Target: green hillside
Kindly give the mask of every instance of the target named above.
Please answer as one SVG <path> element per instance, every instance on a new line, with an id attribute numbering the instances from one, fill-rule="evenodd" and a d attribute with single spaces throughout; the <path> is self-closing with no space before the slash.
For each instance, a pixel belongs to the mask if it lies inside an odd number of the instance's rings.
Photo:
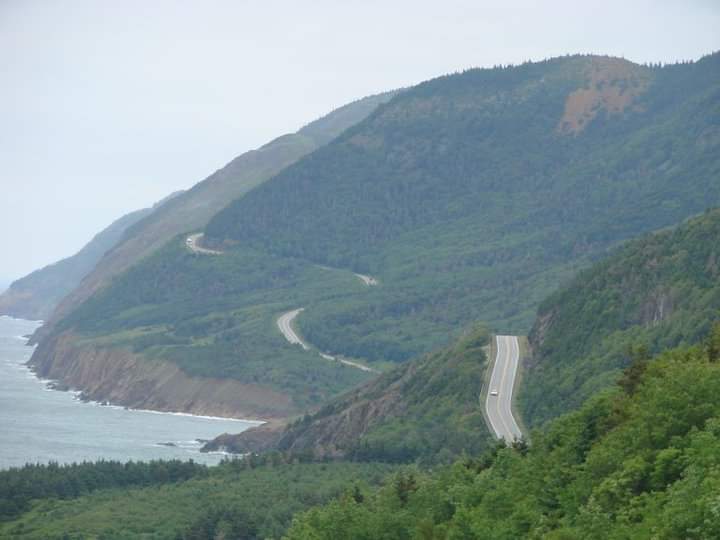
<path id="1" fill-rule="evenodd" d="M 673 229 L 647 236 L 629 243 L 612 256 L 582 273 L 570 284 L 543 302 L 531 334 L 531 342 L 535 350 L 533 367 L 527 375 L 520 396 L 526 420 L 537 423 L 578 406 L 598 390 L 612 384 L 629 361 L 632 347 L 644 346 L 651 353 L 675 346 L 695 343 L 707 334 L 713 321 L 720 318 L 720 210 L 712 210 Z"/>
<path id="2" fill-rule="evenodd" d="M 56 332 L 83 329 L 81 346 L 97 345 L 107 348 L 126 348 L 141 354 L 148 360 L 169 360 L 179 365 L 189 376 L 231 378 L 285 392 L 294 399 L 294 413 L 316 405 L 341 390 L 367 379 L 369 373 L 323 359 L 314 351 L 306 351 L 287 342 L 276 326 L 276 319 L 282 313 L 324 296 L 330 298 L 354 289 L 362 290 L 365 286 L 349 272 L 329 271 L 303 261 L 250 251 L 214 256 L 194 254 L 185 247 L 184 238 L 179 238 L 117 278 L 111 287 L 99 292 L 56 326 Z"/>
<path id="3" fill-rule="evenodd" d="M 343 303 L 318 302 L 301 323 L 306 336 L 322 348 L 373 359 L 402 360 L 447 342 L 449 333 L 471 320 L 484 320 L 504 332 L 525 333 L 530 328 L 538 302 L 582 265 L 618 241 L 677 222 L 720 201 L 717 124 L 720 111 L 720 54 L 692 64 L 653 69 L 605 57 L 569 57 L 504 69 L 475 70 L 436 79 L 407 90 L 334 141 L 219 213 L 209 224 L 205 233 L 217 244 L 241 250 L 248 247 L 378 276 L 383 286 Z M 563 127 L 577 117 L 576 93 L 586 93 L 597 102 L 584 113 L 588 123 L 574 131 Z"/>
<path id="4" fill-rule="evenodd" d="M 343 106 L 301 128 L 295 133 L 283 135 L 257 149 L 242 154 L 198 184 L 175 198 L 156 212 L 135 224 L 129 229 L 122 241 L 87 269 L 91 271 L 78 287 L 76 282 L 68 289 L 72 291 L 58 307 L 51 321 L 40 333 L 46 333 L 50 327 L 97 291 L 108 285 L 114 277 L 156 251 L 178 234 L 199 229 L 205 226 L 209 219 L 231 201 L 241 196 L 297 160 L 333 139 L 349 127 L 363 119 L 378 106 L 391 98 L 395 92 L 388 92 L 361 99 Z"/>
<path id="5" fill-rule="evenodd" d="M 295 518 L 287 539 L 337 540 L 366 538 L 561 539 L 707 539 L 719 537 L 718 494 L 720 487 L 720 326 L 714 337 L 714 345 L 669 351 L 649 363 L 640 361 L 627 371 L 621 387 L 598 394 L 578 411 L 553 422 L 545 433 L 535 435 L 531 447 L 521 445 L 458 461 L 454 466 L 429 473 L 411 469 L 393 476 L 380 491 L 354 492 L 348 488 L 345 496 Z"/>
<path id="6" fill-rule="evenodd" d="M 344 458 L 362 461 L 378 461 L 398 463 L 420 462 L 424 464 L 448 463 L 464 453 L 477 454 L 492 445 L 492 438 L 485 425 L 479 401 L 480 389 L 487 366 L 488 331 L 479 326 L 448 348 L 405 363 L 360 387 L 330 401 L 314 414 L 305 416 L 286 426 L 270 427 L 262 426 L 234 436 L 223 435 L 205 447 L 211 450 L 221 447 L 237 453 L 276 450 L 291 454 L 311 455 L 317 458 Z"/>
<path id="7" fill-rule="evenodd" d="M 180 364 L 186 372 L 270 385 L 288 392 L 300 409 L 369 376 L 288 344 L 273 323 L 284 310 L 306 308 L 295 323 L 306 339 L 320 351 L 368 360 L 381 367 L 445 346 L 479 319 L 502 333 L 527 333 L 540 301 L 587 264 L 624 239 L 678 222 L 720 201 L 720 139 L 716 134 L 720 110 L 720 54 L 692 63 L 650 68 L 607 57 L 572 56 L 507 68 L 473 70 L 436 79 L 400 93 L 354 127 L 229 205 L 207 224 L 205 244 L 224 253 L 212 256 L 191 254 L 178 236 L 164 251 L 143 261 L 73 313 L 58 327 L 102 344 L 120 345 Z M 379 278 L 379 285 L 364 286 L 353 271 Z"/>
<path id="8" fill-rule="evenodd" d="M 121 540 L 148 539 L 159 540 L 252 539 L 279 538 L 289 525 L 293 514 L 338 496 L 350 482 L 365 486 L 377 485 L 392 469 L 389 465 L 332 463 L 328 464 L 284 463 L 280 458 L 255 459 L 251 462 L 229 462 L 210 468 L 190 463 L 172 462 L 129 463 L 101 462 L 67 466 L 27 466 L 21 469 L 0 472 L 0 538 L 48 540 L 83 539 Z M 23 502 L 22 512 L 9 514 L 4 511 L 17 502 Z M 5 486 L 13 488 L 9 493 Z"/>

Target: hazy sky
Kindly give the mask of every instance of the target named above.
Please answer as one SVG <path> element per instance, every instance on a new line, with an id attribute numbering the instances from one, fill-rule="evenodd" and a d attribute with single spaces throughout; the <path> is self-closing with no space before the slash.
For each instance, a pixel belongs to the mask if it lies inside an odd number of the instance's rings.
<path id="1" fill-rule="evenodd" d="M 470 67 L 514 63 L 569 53 L 589 52 L 619 55 L 638 62 L 695 59 L 720 47 L 720 0 L 490 1 L 348 1 L 260 1 L 0 0 L 0 226 L 3 250 L 0 259 L 0 283 L 76 252 L 97 232 L 122 214 L 149 205 L 174 190 L 190 187 L 239 154 L 299 127 L 336 107 L 367 94 L 409 85 L 442 74 Z"/>

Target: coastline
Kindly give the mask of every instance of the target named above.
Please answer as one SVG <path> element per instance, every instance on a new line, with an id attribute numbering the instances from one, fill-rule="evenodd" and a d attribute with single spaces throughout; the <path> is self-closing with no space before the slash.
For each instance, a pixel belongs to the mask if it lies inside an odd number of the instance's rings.
<path id="1" fill-rule="evenodd" d="M 32 355 L 22 366 L 31 377 L 43 386 L 46 391 L 68 392 L 73 395 L 73 399 L 90 405 L 106 407 L 136 412 L 181 416 L 209 420 L 232 421 L 250 424 L 254 427 L 265 424 L 267 420 L 255 418 L 246 418 L 238 416 L 228 416 L 199 414 L 185 411 L 165 410 L 129 406 L 109 400 L 94 399 L 85 395 L 84 391 L 67 384 L 58 378 L 44 377 L 38 373 L 38 368 L 30 363 L 32 359 Z M 35 323 L 35 329 L 40 327 L 43 321 L 36 321 L 14 317 L 9 315 L 0 315 L 0 319 L 6 319 L 21 323 Z M 29 344 L 31 334 L 12 336 L 17 339 L 24 341 L 26 345 L 36 349 L 37 345 Z"/>
<path id="2" fill-rule="evenodd" d="M 33 366 L 26 363 L 21 365 L 34 380 L 43 385 L 43 389 L 47 391 L 68 393 L 72 395 L 74 400 L 91 406 L 104 407 L 111 409 L 130 411 L 135 412 L 177 416 L 210 420 L 241 422 L 247 424 L 252 424 L 252 427 L 266 424 L 269 420 L 243 418 L 232 416 L 225 416 L 205 415 L 179 411 L 169 411 L 126 406 L 106 400 L 101 401 L 84 397 L 84 391 L 64 385 L 59 379 L 45 378 L 39 376 Z M 25 336 L 15 336 L 19 338 L 27 340 Z"/>
<path id="3" fill-rule="evenodd" d="M 0 469 L 23 466 L 28 463 L 44 463 L 50 461 L 70 463 L 88 460 L 109 459 L 117 460 L 192 459 L 210 465 L 217 464 L 222 457 L 229 455 L 223 448 L 209 452 L 201 451 L 203 446 L 224 433 L 236 433 L 264 425 L 263 420 L 179 411 L 132 407 L 102 401 L 83 399 L 83 392 L 69 387 L 58 380 L 35 371 L 27 362 L 34 348 L 26 348 L 27 332 L 38 325 L 24 319 L 3 317 L 0 341 L 4 353 L 0 362 L 0 422 L 7 430 L 0 446 Z"/>

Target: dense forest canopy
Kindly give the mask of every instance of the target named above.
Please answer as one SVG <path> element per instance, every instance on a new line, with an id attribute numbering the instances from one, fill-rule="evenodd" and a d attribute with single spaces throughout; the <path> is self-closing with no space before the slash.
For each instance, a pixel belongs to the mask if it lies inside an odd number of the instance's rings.
<path id="1" fill-rule="evenodd" d="M 720 521 L 717 511 L 717 495 L 720 490 L 720 325 L 703 345 L 669 351 L 650 361 L 641 354 L 625 372 L 618 387 L 598 394 L 577 411 L 552 422 L 545 433 L 535 433 L 531 447 L 520 443 L 511 448 L 497 448 L 481 456 L 469 457 L 448 468 L 427 472 L 409 469 L 394 475 L 381 490 L 355 492 L 348 490 L 344 496 L 296 518 L 288 534 L 288 539 L 429 538 L 505 539 L 518 538 L 572 539 L 681 538 L 717 538 L 720 534 Z"/>
<path id="2" fill-rule="evenodd" d="M 679 345 L 696 343 L 708 333 L 712 323 L 720 318 L 720 210 L 716 209 L 671 229 L 646 236 L 630 242 L 611 256 L 583 272 L 570 284 L 552 295 L 542 303 L 531 336 L 535 351 L 533 366 L 520 393 L 525 418 L 535 424 L 578 406 L 598 390 L 611 384 L 630 360 L 633 348 L 643 346 L 652 353 Z"/>

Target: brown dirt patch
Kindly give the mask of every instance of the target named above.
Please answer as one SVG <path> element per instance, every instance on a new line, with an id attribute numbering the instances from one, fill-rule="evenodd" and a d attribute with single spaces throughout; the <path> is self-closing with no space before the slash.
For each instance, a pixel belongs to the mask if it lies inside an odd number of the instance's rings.
<path id="1" fill-rule="evenodd" d="M 557 127 L 558 132 L 564 134 L 578 134 L 602 111 L 612 114 L 622 113 L 631 106 L 636 97 L 643 93 L 647 87 L 649 80 L 647 75 L 642 67 L 622 59 L 605 57 L 598 57 L 591 59 L 588 69 L 586 86 L 578 89 L 571 93 L 566 100 L 564 113 Z"/>

